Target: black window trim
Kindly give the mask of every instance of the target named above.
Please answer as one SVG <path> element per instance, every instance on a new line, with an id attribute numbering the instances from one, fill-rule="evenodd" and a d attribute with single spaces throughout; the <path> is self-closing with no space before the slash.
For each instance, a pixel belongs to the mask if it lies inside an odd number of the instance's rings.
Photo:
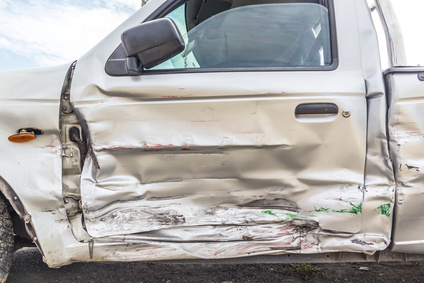
<path id="1" fill-rule="evenodd" d="M 333 0 L 323 0 L 323 2 L 327 2 L 327 4 L 329 15 L 330 33 L 332 62 L 329 66 L 309 67 L 308 66 L 302 67 L 259 67 L 253 68 L 249 67 L 237 68 L 199 68 L 177 69 L 149 70 L 143 70 L 140 75 L 149 75 L 172 74 L 199 73 L 235 72 L 271 72 L 282 71 L 286 72 L 317 71 L 333 71 L 337 69 L 339 65 L 338 50 L 336 26 Z M 142 22 L 147 22 L 156 19 L 163 18 L 176 9 L 187 2 L 189 0 L 179 0 L 175 1 L 167 1 L 163 4 Z M 118 75 L 110 74 L 105 66 L 106 73 L 111 76 L 128 76 L 126 75 Z M 123 45 L 121 43 L 112 54 L 119 48 Z"/>

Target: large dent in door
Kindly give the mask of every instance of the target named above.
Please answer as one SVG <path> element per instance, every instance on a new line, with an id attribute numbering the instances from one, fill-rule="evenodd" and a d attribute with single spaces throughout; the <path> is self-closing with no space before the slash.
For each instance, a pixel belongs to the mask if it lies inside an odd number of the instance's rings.
<path id="1" fill-rule="evenodd" d="M 397 190 L 396 212 L 394 226 L 394 241 L 393 250 L 397 252 L 420 253 L 424 253 L 423 242 L 424 237 L 423 220 L 423 212 L 424 176 L 423 172 L 424 166 L 423 152 L 424 144 L 424 106 L 423 102 L 424 92 L 424 82 L 419 80 L 417 73 L 424 70 L 423 68 L 396 68 L 385 77 L 391 91 L 390 101 L 389 116 L 390 147 L 396 176 Z"/>
<path id="2" fill-rule="evenodd" d="M 109 122 L 98 119 L 97 108 L 91 113 L 91 108 L 84 110 L 96 142 L 92 145 L 100 170 L 91 159 L 87 159 L 82 178 L 82 202 L 88 230 L 91 236 L 98 237 L 137 233 L 180 226 L 218 225 L 251 225 L 280 222 L 292 218 L 317 220 L 313 217 L 319 218 L 322 228 L 351 233 L 359 232 L 361 225 L 361 205 L 363 198 L 363 172 L 355 172 L 356 168 L 363 168 L 364 158 L 341 159 L 335 162 L 327 150 L 346 156 L 342 148 L 328 148 L 326 142 L 337 138 L 344 124 L 327 122 L 317 126 L 292 122 L 292 112 L 282 115 L 279 108 L 284 105 L 296 104 L 286 97 L 274 98 L 267 102 L 261 97 L 251 101 L 188 101 L 176 104 L 169 102 L 155 105 L 142 103 L 126 104 L 117 112 L 125 112 L 124 118 L 116 124 L 117 133 L 111 138 L 107 136 Z M 196 111 L 199 107 L 215 112 L 216 120 L 202 122 L 199 126 Z M 351 140 L 352 146 L 365 153 L 364 144 L 360 142 L 364 130 L 352 125 L 353 130 L 358 132 L 358 139 Z M 105 100 L 101 109 L 109 116 L 120 107 Z M 277 131 L 276 117 L 286 121 L 287 130 L 297 134 L 288 135 L 283 131 Z M 258 140 L 251 132 L 260 133 L 262 138 Z M 159 119 L 163 127 L 152 127 Z M 322 130 L 318 133 L 309 127 L 318 127 Z M 237 105 L 239 110 L 235 112 L 228 110 Z M 172 119 L 166 120 L 168 113 L 174 113 Z M 187 143 L 188 132 L 192 138 L 191 143 Z M 254 116 L 249 123 L 245 123 L 249 116 Z M 319 168 L 322 163 L 328 164 L 326 168 Z"/>
<path id="3" fill-rule="evenodd" d="M 98 78 L 98 84 L 86 84 L 82 74 L 78 79 L 84 82 L 74 98 L 78 114 L 91 136 L 92 150 L 86 161 L 82 177 L 82 202 L 88 231 L 93 238 L 94 259 L 113 260 L 149 260 L 156 259 L 237 257 L 257 254 L 308 253 L 335 251 L 351 251 L 371 253 L 389 246 L 394 192 L 385 129 L 385 108 L 384 87 L 376 69 L 378 57 L 365 56 L 367 50 L 377 50 L 374 32 L 367 28 L 361 36 L 363 58 L 352 52 L 341 61 L 340 72 L 318 73 L 302 73 L 302 79 L 295 73 L 285 73 L 285 82 L 281 83 L 281 74 L 269 72 L 266 80 L 250 73 L 236 74 L 231 79 L 218 73 L 210 74 L 210 80 L 201 85 L 195 83 L 200 74 L 190 74 L 190 81 L 181 73 L 178 78 L 161 74 L 161 85 L 151 75 L 131 80 L 144 86 L 141 90 L 136 87 L 124 88 L 116 77 L 102 84 L 102 78 Z M 312 123 L 297 124 L 291 128 L 294 116 L 281 109 L 294 109 L 303 95 L 315 103 L 327 100 L 336 85 L 339 94 L 330 101 L 353 113 L 355 119 L 346 119 L 333 123 L 334 117 L 323 117 L 317 131 L 312 131 Z M 347 62 L 364 62 L 364 69 L 345 70 Z M 232 86 L 233 80 L 245 82 L 239 91 Z M 352 132 L 352 139 L 342 139 L 347 126 Z M 281 121 L 285 121 L 284 135 L 273 130 L 283 126 Z M 298 81 L 319 83 L 306 83 L 300 94 Z M 337 5 L 352 5 L 352 1 L 336 1 Z M 370 24 L 370 18 L 363 19 L 358 11 L 359 20 Z M 354 43 L 356 33 L 347 33 Z M 366 12 L 366 5 L 362 3 L 359 11 Z M 223 100 L 232 101 L 228 106 L 223 105 Z M 352 46 L 344 46 L 344 53 Z M 343 146 L 352 149 L 348 153 Z M 346 12 L 347 18 L 354 22 Z"/>
<path id="4" fill-rule="evenodd" d="M 88 155 L 82 177 L 82 200 L 86 223 L 90 235 L 94 237 L 94 254 L 110 260 L 120 260 L 124 258 L 134 260 L 189 258 L 222 258 L 263 254 L 296 253 L 312 253 L 341 250 L 370 252 L 384 249 L 390 242 L 387 234 L 366 234 L 362 224 L 363 213 L 374 218 L 372 223 L 388 232 L 390 228 L 390 218 L 379 214 L 378 205 L 392 202 L 392 193 L 386 186 L 385 190 L 374 188 L 369 191 L 362 186 L 363 174 L 348 168 L 356 167 L 356 162 L 345 162 L 342 166 L 319 168 L 318 164 L 331 164 L 332 156 L 312 156 L 315 149 L 322 153 L 326 147 L 325 140 L 335 138 L 341 130 L 336 124 L 324 124 L 321 135 L 305 137 L 299 134 L 282 138 L 268 131 L 270 118 L 263 125 L 254 120 L 245 127 L 251 127 L 262 135 L 259 141 L 255 135 L 245 135 L 244 130 L 249 133 L 252 129 L 244 129 L 240 136 L 228 130 L 226 143 L 219 143 L 220 132 L 213 132 L 217 124 L 222 131 L 231 119 L 220 117 L 219 104 L 209 103 L 219 119 L 201 123 L 209 123 L 209 138 L 188 140 L 182 129 L 189 129 L 195 138 L 197 119 L 182 124 L 184 115 L 193 118 L 193 114 L 186 111 L 176 111 L 168 126 L 154 129 L 163 140 L 155 140 L 155 136 L 146 135 L 150 120 L 138 118 L 153 113 L 168 113 L 167 107 L 177 107 L 171 104 L 164 105 L 154 111 L 146 107 L 146 111 L 140 111 L 140 104 L 133 110 L 125 104 L 125 118 L 115 128 L 123 134 L 114 137 L 112 146 L 108 141 L 106 133 L 110 122 L 96 119 L 89 115 L 90 110 L 85 109 L 85 117 L 96 130 L 94 139 L 100 142 L 91 144 L 98 164 Z M 264 103 L 238 101 L 239 113 L 267 116 Z M 146 131 L 132 132 L 132 138 L 128 140 L 123 127 L 131 128 L 132 119 L 141 121 L 138 125 Z M 114 255 L 107 255 L 103 250 L 109 244 L 113 243 Z M 311 150 L 295 151 L 298 144 Z M 357 148 L 361 144 L 359 139 L 350 142 Z M 127 241 L 134 243 L 131 247 L 123 247 Z M 275 98 L 268 104 L 271 109 L 276 102 Z M 107 110 L 109 102 L 105 100 L 102 107 Z M 242 145 L 228 144 L 236 141 Z"/>

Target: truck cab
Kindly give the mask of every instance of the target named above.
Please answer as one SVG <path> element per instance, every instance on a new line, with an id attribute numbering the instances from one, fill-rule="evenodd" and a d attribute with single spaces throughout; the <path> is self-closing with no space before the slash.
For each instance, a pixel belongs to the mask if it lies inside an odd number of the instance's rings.
<path id="1" fill-rule="evenodd" d="M 0 129 L 0 151 L 6 158 L 0 167 L 0 189 L 12 215 L 26 227 L 26 237 L 36 242 L 48 266 L 57 267 L 77 261 L 194 260 L 284 262 L 297 261 L 368 261 L 405 259 L 408 253 L 424 253 L 422 226 L 424 211 L 421 206 L 424 187 L 422 171 L 424 167 L 422 98 L 424 94 L 424 67 L 409 66 L 392 1 L 334 0 L 198 0 L 178 1 L 151 0 L 81 58 L 69 66 L 1 74 L 0 112 L 6 122 Z M 33 135 L 34 139 L 18 143 L 12 141 L 26 135 Z"/>

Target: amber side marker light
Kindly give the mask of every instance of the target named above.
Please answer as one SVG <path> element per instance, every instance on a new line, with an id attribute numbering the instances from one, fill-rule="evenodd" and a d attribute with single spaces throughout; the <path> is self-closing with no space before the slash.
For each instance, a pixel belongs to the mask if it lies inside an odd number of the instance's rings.
<path id="1" fill-rule="evenodd" d="M 17 131 L 17 134 L 15 134 L 11 136 L 10 135 L 8 139 L 11 143 L 12 142 L 20 143 L 30 141 L 36 138 L 37 135 L 41 135 L 45 133 L 41 130 L 36 128 L 31 128 L 33 127 L 29 128 L 22 128 Z"/>
<path id="2" fill-rule="evenodd" d="M 9 137 L 8 140 L 12 142 L 20 143 L 30 141 L 36 138 L 36 135 L 31 133 L 18 133 L 20 134 L 16 134 Z"/>
<path id="3" fill-rule="evenodd" d="M 8 139 L 11 143 L 12 142 L 20 143 L 30 141 L 36 138 L 37 135 L 41 135 L 45 133 L 41 130 L 36 128 L 31 128 L 33 127 L 29 128 L 22 128 L 17 131 L 17 134 L 15 134 L 11 136 L 10 135 Z"/>

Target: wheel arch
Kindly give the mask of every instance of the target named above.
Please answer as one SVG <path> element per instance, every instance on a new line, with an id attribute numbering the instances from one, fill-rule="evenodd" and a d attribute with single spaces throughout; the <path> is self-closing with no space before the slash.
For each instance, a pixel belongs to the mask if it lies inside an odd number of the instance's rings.
<path id="1" fill-rule="evenodd" d="M 36 239 L 34 230 L 31 224 L 30 217 L 29 219 L 23 204 L 18 196 L 14 190 L 4 178 L 0 174 L 0 195 L 4 200 L 7 205 L 12 221 L 15 237 L 15 250 L 28 246 L 33 246 L 33 241 Z"/>

